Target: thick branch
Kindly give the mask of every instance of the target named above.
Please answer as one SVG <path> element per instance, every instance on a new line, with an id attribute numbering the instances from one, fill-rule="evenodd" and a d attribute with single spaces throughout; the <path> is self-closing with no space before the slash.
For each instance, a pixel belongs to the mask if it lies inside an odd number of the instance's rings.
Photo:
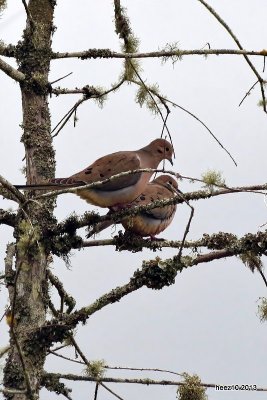
<path id="1" fill-rule="evenodd" d="M 112 213 L 109 213 L 103 216 L 99 216 L 99 214 L 92 212 L 87 212 L 82 216 L 73 215 L 66 220 L 58 224 L 55 234 L 61 234 L 66 232 L 73 233 L 78 229 L 87 226 L 93 226 L 99 223 L 107 221 L 114 223 L 120 222 L 123 217 L 135 215 L 143 211 L 147 211 L 156 207 L 163 207 L 167 205 L 183 203 L 183 199 L 178 196 L 167 200 L 156 201 L 145 206 L 141 206 Z M 267 184 L 260 185 L 246 186 L 241 187 L 223 188 L 216 190 L 201 190 L 193 192 L 188 192 L 183 194 L 183 198 L 188 201 L 191 200 L 196 200 L 205 199 L 225 194 L 246 192 L 249 193 L 262 193 L 259 191 L 265 191 L 267 188 Z M 78 188 L 72 188 L 70 189 L 66 189 L 54 192 L 50 192 L 44 195 L 37 196 L 38 198 L 55 196 L 64 193 L 75 192 Z M 172 171 L 154 170 L 146 169 L 145 171 L 155 171 L 167 173 L 176 176 L 178 175 Z M 98 185 L 102 182 L 96 182 L 89 185 L 83 186 L 83 188 L 88 187 L 93 187 Z M 126 175 L 133 173 L 133 171 L 122 174 Z M 112 177 L 112 179 L 122 175 L 120 174 Z M 188 179 L 193 180 L 189 176 Z M 186 179 L 188 177 L 182 177 Z"/>
<path id="2" fill-rule="evenodd" d="M 13 227 L 15 226 L 16 216 L 16 214 L 12 212 L 2 209 L 0 209 L 0 224 L 4 224 Z"/>
<path id="3" fill-rule="evenodd" d="M 256 235 L 248 234 L 237 240 L 235 235 L 221 233 L 214 235 L 204 235 L 203 240 L 208 248 L 213 248 L 215 251 L 209 253 L 193 256 L 188 255 L 183 257 L 175 256 L 173 258 L 162 260 L 158 257 L 153 260 L 144 261 L 141 268 L 136 271 L 128 283 L 120 287 L 118 287 L 103 295 L 93 303 L 69 315 L 62 315 L 62 318 L 56 318 L 48 322 L 37 331 L 33 332 L 29 340 L 33 340 L 38 343 L 46 340 L 48 348 L 53 341 L 61 341 L 65 336 L 67 332 L 75 328 L 79 322 L 84 322 L 93 314 L 108 305 L 118 301 L 122 298 L 130 293 L 139 289 L 144 286 L 154 289 L 161 289 L 174 283 L 178 271 L 203 263 L 209 262 L 214 260 L 250 252 L 259 256 L 266 253 L 267 247 L 267 233 L 259 232 Z"/>
<path id="4" fill-rule="evenodd" d="M 1 58 L 0 60 L 0 69 L 6 74 L 13 79 L 18 82 L 23 82 L 25 79 L 25 75 L 21 72 L 14 68 L 3 60 Z"/>
<path id="5" fill-rule="evenodd" d="M 16 46 L 15 46 L 11 44 L 7 45 L 0 41 L 0 54 L 1 56 L 10 57 L 15 57 L 16 55 Z"/>
<path id="6" fill-rule="evenodd" d="M 22 203 L 23 203 L 27 200 L 26 199 L 22 193 L 8 181 L 2 176 L 0 174 L 0 182 L 3 187 L 8 190 L 11 194 L 11 195 L 15 197 L 17 202 Z M 1 185 L 0 187 L 1 190 Z"/>

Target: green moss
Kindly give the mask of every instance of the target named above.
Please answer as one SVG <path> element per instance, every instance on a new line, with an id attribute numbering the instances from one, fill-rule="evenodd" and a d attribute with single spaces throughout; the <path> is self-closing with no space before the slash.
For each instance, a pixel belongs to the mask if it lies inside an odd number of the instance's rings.
<path id="1" fill-rule="evenodd" d="M 90 361 L 89 366 L 88 364 L 84 371 L 84 372 L 87 376 L 91 376 L 95 378 L 100 379 L 104 376 L 105 370 L 105 362 L 102 358 L 101 360 Z"/>
<path id="2" fill-rule="evenodd" d="M 263 297 L 262 296 L 259 300 L 258 309 L 258 314 L 261 321 L 262 322 L 263 322 L 267 321 L 267 298 Z"/>
<path id="3" fill-rule="evenodd" d="M 225 181 L 223 177 L 222 176 L 221 172 L 213 170 L 208 170 L 208 171 L 202 174 L 202 178 L 203 182 L 205 185 L 205 187 L 211 191 L 215 190 L 214 189 L 214 186 L 218 186 L 223 187 L 225 186 Z"/>
<path id="4" fill-rule="evenodd" d="M 191 376 L 189 374 L 185 373 L 183 374 L 184 378 L 184 384 L 178 387 L 177 394 L 177 399 L 180 400 L 207 400 L 206 390 L 202 385 L 201 387 L 201 382 L 200 378 L 196 375 L 195 374 Z"/>
<path id="5" fill-rule="evenodd" d="M 248 251 L 240 255 L 239 256 L 239 257 L 244 264 L 248 267 L 249 267 L 252 272 L 254 272 L 256 268 L 256 270 L 262 269 L 263 265 L 262 261 L 259 255 L 256 254 L 251 251 Z"/>

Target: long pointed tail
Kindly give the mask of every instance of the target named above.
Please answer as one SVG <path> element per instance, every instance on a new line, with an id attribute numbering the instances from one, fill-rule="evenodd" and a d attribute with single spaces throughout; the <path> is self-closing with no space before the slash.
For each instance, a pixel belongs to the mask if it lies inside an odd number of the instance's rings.
<path id="1" fill-rule="evenodd" d="M 22 190 L 58 190 L 65 189 L 73 187 L 78 187 L 82 185 L 76 184 L 69 184 L 51 183 L 44 184 L 46 183 L 43 184 L 38 184 L 20 185 L 14 185 L 17 189 Z"/>

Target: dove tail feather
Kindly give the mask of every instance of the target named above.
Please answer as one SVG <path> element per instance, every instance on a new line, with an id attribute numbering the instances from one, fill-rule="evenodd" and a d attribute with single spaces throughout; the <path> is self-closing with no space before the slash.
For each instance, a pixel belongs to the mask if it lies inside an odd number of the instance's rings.
<path id="1" fill-rule="evenodd" d="M 23 190 L 57 190 L 66 189 L 72 187 L 78 186 L 80 185 L 70 184 L 51 183 L 46 183 L 48 184 L 37 184 L 19 185 L 14 185 L 16 189 Z"/>

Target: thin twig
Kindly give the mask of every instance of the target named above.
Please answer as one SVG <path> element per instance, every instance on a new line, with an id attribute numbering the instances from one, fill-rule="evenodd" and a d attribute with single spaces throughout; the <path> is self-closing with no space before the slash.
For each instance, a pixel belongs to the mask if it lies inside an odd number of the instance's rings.
<path id="1" fill-rule="evenodd" d="M 94 400 L 98 400 L 97 399 L 98 392 L 99 384 L 97 381 L 96 383 L 94 396 Z"/>
<path id="2" fill-rule="evenodd" d="M 85 365 L 87 365 L 82 361 L 76 360 L 62 355 L 55 352 L 56 351 L 48 350 L 48 353 L 60 358 L 65 359 L 65 360 L 80 364 Z"/>
<path id="3" fill-rule="evenodd" d="M 80 105 L 84 102 L 90 99 L 95 99 L 106 96 L 107 95 L 112 92 L 117 90 L 125 81 L 123 77 L 117 84 L 113 84 L 111 88 L 102 93 L 96 94 L 96 89 L 92 90 L 92 91 L 91 95 L 87 89 L 86 91 L 86 87 L 82 90 L 84 90 L 84 94 L 83 98 L 77 101 L 74 105 L 63 117 L 56 126 L 52 129 L 51 133 L 55 132 L 56 131 L 54 135 L 52 135 L 53 138 L 56 137 L 66 124 L 74 113 L 75 113 Z M 57 89 L 52 89 L 52 93 L 56 94 L 60 94 L 59 93 Z"/>
<path id="4" fill-rule="evenodd" d="M 267 287 L 267 281 L 265 276 L 261 268 L 259 266 L 257 269 L 261 276 L 263 280 L 266 287 Z"/>
<path id="5" fill-rule="evenodd" d="M 49 83 L 51 84 L 51 85 L 59 81 L 64 79 L 74 73 L 72 72 L 71 72 L 67 74 L 62 77 L 55 80 Z"/>
<path id="6" fill-rule="evenodd" d="M 139 371 L 143 372 L 144 371 L 158 372 L 162 372 L 172 374 L 183 377 L 183 374 L 168 370 L 156 368 L 144 368 L 126 367 L 119 367 L 105 366 L 106 369 L 123 370 Z"/>
<path id="7" fill-rule="evenodd" d="M 178 198 L 179 197 L 181 197 L 184 202 L 189 206 L 191 210 L 189 219 L 188 220 L 181 243 L 181 245 L 178 254 L 178 258 L 180 261 L 182 254 L 183 248 L 185 243 L 186 237 L 189 232 L 190 227 L 192 219 L 193 219 L 194 211 L 194 209 L 188 201 L 184 198 L 183 194 L 179 191 L 177 191 Z"/>
<path id="8" fill-rule="evenodd" d="M 104 384 L 101 382 L 100 381 L 100 385 L 113 395 L 115 397 L 119 399 L 120 400 L 125 400 L 109 388 Z"/>
<path id="9" fill-rule="evenodd" d="M 233 39 L 239 48 L 240 50 L 244 50 L 241 44 L 238 39 L 230 28 L 227 24 L 220 16 L 206 1 L 202 0 L 198 0 L 201 4 L 205 6 L 209 11 L 219 22 L 227 31 L 229 34 Z M 242 54 L 250 67 L 256 76 L 260 84 L 263 103 L 263 109 L 267 114 L 266 105 L 266 101 L 264 89 L 264 81 L 250 60 L 246 54 Z"/>
<path id="10" fill-rule="evenodd" d="M 202 125 L 206 128 L 206 129 L 220 146 L 230 157 L 236 166 L 237 166 L 237 164 L 235 160 L 231 154 L 224 146 L 221 142 L 213 133 L 203 121 L 201 120 L 194 114 L 188 110 L 174 102 L 166 98 L 162 97 L 163 100 L 169 103 L 185 112 L 191 116 L 195 119 Z"/>
<path id="11" fill-rule="evenodd" d="M 32 30 L 34 27 L 34 22 L 32 16 L 30 12 L 27 4 L 25 0 L 22 0 L 23 5 L 25 9 L 27 16 L 28 19 L 30 23 Z"/>
<path id="12" fill-rule="evenodd" d="M 87 100 L 84 96 L 83 98 L 76 102 L 74 106 L 66 113 L 56 126 L 52 129 L 51 133 L 52 133 L 56 130 L 56 131 L 52 137 L 52 138 L 56 137 L 66 124 L 69 120 L 75 111 L 83 102 Z M 59 127 L 57 130 L 56 129 L 58 127 Z"/>
<path id="13" fill-rule="evenodd" d="M 179 381 L 158 380 L 146 379 L 131 379 L 127 378 L 123 379 L 119 378 L 103 377 L 100 382 L 120 383 L 135 384 L 150 385 L 173 386 L 182 386 L 186 383 Z M 100 378 L 97 378 L 90 376 L 67 374 L 45 373 L 45 376 L 50 377 L 54 377 L 57 379 L 63 379 L 77 381 L 83 381 L 96 382 Z M 216 386 L 220 386 L 223 384 L 205 383 L 200 382 L 200 386 L 208 388 L 215 388 Z M 262 391 L 267 392 L 267 387 L 257 387 L 254 391 Z"/>
<path id="14" fill-rule="evenodd" d="M 64 288 L 62 282 L 50 271 L 52 270 L 47 270 L 47 275 L 52 285 L 54 285 L 56 288 L 63 304 L 65 303 L 68 307 L 68 308 L 66 311 L 67 314 L 71 312 L 75 306 L 76 304 L 76 302 L 74 298 L 68 294 Z M 60 311 L 63 312 L 63 309 Z M 62 304 L 61 307 L 62 309 Z"/>
<path id="15" fill-rule="evenodd" d="M 247 96 L 249 96 L 251 92 L 254 88 L 259 82 L 259 80 L 257 80 L 250 88 L 243 98 L 242 99 L 239 104 L 240 107 L 244 101 L 245 100 Z"/>
<path id="16" fill-rule="evenodd" d="M 130 63 L 136 75 L 142 84 L 145 88 L 147 92 L 151 98 L 156 107 L 159 114 L 163 122 L 163 129 L 166 128 L 167 133 L 171 143 L 172 143 L 172 138 L 170 132 L 166 123 L 167 118 L 170 112 L 169 108 L 168 107 L 165 103 L 165 102 L 161 100 L 162 105 L 165 107 L 167 115 L 166 114 L 166 118 L 164 118 L 162 113 L 157 103 L 152 95 L 152 93 L 150 89 L 147 86 L 141 76 L 136 69 L 133 64 L 130 60 L 128 60 Z M 135 82 L 133 81 L 132 81 L 133 83 Z"/>
<path id="17" fill-rule="evenodd" d="M 80 356 L 84 363 L 88 366 L 90 365 L 90 363 L 82 351 L 74 338 L 72 334 L 70 334 L 69 337 L 70 340 L 75 349 Z"/>
<path id="18" fill-rule="evenodd" d="M 62 345 L 57 347 L 51 350 L 49 350 L 55 352 L 64 348 L 69 347 L 69 344 L 64 344 Z"/>

